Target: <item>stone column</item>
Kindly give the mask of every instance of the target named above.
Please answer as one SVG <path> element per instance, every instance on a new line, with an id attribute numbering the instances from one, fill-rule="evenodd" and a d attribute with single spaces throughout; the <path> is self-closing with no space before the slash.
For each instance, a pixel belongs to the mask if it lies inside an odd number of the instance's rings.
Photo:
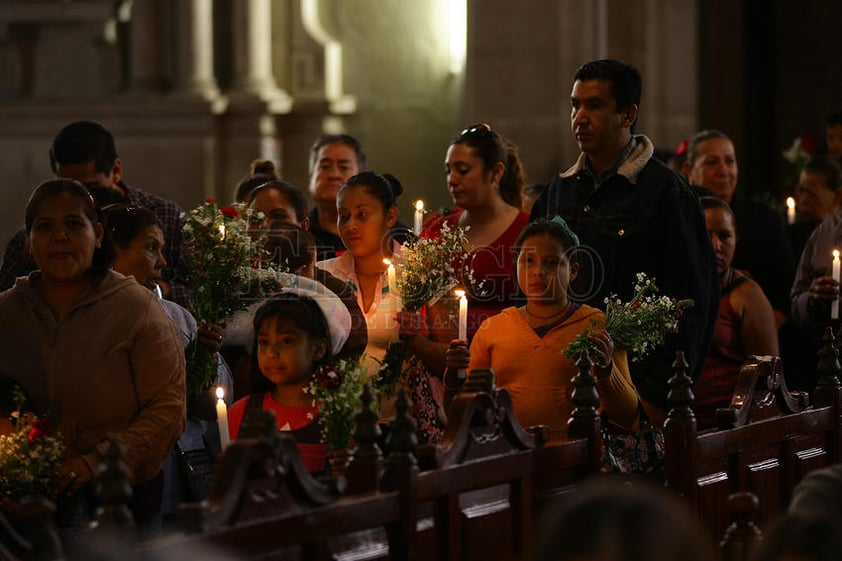
<path id="1" fill-rule="evenodd" d="M 213 42 L 213 0 L 175 0 L 174 5 L 176 65 L 173 79 L 174 93 L 179 94 L 194 95 L 206 100 L 214 100 L 220 96 L 214 73 Z"/>
<path id="2" fill-rule="evenodd" d="M 271 0 L 240 0 L 232 4 L 233 47 L 234 57 L 234 78 L 232 86 L 232 99 L 244 100 L 250 98 L 256 98 L 268 104 L 271 112 L 286 113 L 291 109 L 292 101 L 287 93 L 277 87 L 272 68 L 272 37 Z"/>
<path id="3" fill-rule="evenodd" d="M 140 2 L 133 2 L 131 9 L 131 35 L 129 92 L 138 94 L 151 93 L 160 93 L 164 90 L 166 72 L 164 66 L 166 41 L 164 40 L 163 25 L 163 10 L 160 0 L 147 0 Z"/>

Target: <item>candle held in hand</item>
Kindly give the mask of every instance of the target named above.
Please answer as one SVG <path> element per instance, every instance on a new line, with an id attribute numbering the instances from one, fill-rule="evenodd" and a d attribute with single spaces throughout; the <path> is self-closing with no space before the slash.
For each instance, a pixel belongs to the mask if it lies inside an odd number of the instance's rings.
<path id="1" fill-rule="evenodd" d="M 796 215 L 796 203 L 794 197 L 787 197 L 786 201 L 787 211 L 787 223 L 791 225 L 795 223 Z"/>
<path id="2" fill-rule="evenodd" d="M 388 289 L 390 301 L 390 312 L 397 312 L 399 307 L 398 304 L 398 292 L 396 282 L 396 271 L 394 266 L 389 259 L 384 259 L 383 262 L 387 265 Z"/>
<path id="3" fill-rule="evenodd" d="M 226 447 L 230 444 L 230 437 L 228 423 L 227 408 L 223 399 L 224 395 L 224 391 L 222 387 L 217 387 L 216 391 L 217 401 L 216 405 L 217 421 L 219 430 L 221 450 L 224 451 Z"/>
<path id="4" fill-rule="evenodd" d="M 832 253 L 833 254 L 832 269 L 832 279 L 838 283 L 840 280 L 840 250 L 834 249 Z M 834 320 L 839 319 L 839 301 L 838 297 L 831 303 L 831 319 Z"/>
<path id="5" fill-rule="evenodd" d="M 467 341 L 467 313 L 468 305 L 465 291 L 460 289 L 454 291 L 455 295 L 459 298 L 459 312 L 458 335 L 458 340 Z M 458 379 L 465 380 L 467 376 L 467 373 L 465 369 L 459 368 L 457 375 Z"/>
<path id="6" fill-rule="evenodd" d="M 465 290 L 456 290 L 455 293 L 459 300 L 459 312 L 458 335 L 459 340 L 467 340 L 467 317 L 468 305 Z"/>
<path id="7" fill-rule="evenodd" d="M 424 203 L 421 199 L 415 202 L 414 225 L 414 232 L 416 236 L 420 236 L 422 228 L 424 209 Z"/>

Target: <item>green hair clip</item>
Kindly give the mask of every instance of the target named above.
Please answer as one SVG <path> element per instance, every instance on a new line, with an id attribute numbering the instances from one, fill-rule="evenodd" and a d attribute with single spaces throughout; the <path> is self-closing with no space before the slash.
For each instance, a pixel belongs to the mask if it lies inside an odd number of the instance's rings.
<path id="1" fill-rule="evenodd" d="M 580 245 L 580 241 L 578 237 L 572 230 L 564 219 L 558 215 L 556 215 L 549 221 L 560 226 L 573 242 L 573 247 L 576 247 Z"/>

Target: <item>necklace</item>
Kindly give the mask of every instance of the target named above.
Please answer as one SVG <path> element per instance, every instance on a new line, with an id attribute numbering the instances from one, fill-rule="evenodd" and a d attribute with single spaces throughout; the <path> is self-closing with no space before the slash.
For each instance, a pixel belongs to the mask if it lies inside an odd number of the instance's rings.
<path id="1" fill-rule="evenodd" d="M 569 302 L 566 306 L 559 311 L 546 316 L 537 315 L 531 312 L 528 307 L 528 303 L 523 307 L 528 315 L 536 319 L 546 320 L 551 319 L 560 315 L 566 312 L 570 305 Z"/>

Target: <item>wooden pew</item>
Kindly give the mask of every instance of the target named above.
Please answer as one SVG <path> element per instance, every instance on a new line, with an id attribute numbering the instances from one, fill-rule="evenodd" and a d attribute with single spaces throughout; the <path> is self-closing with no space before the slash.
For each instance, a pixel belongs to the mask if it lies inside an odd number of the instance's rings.
<path id="1" fill-rule="evenodd" d="M 393 483 L 392 488 L 385 491 L 358 484 L 358 493 L 341 495 L 348 485 L 344 476 L 317 480 L 304 468 L 293 437 L 276 432 L 272 415 L 257 411 L 249 422 L 263 425 L 262 436 L 255 438 L 242 438 L 231 444 L 220 459 L 217 469 L 217 479 L 207 504 L 193 512 L 194 524 L 185 524 L 183 533 L 169 536 L 146 545 L 146 549 L 177 554 L 188 553 L 197 546 L 219 548 L 247 558 L 273 559 L 327 560 L 343 555 L 356 559 L 380 559 L 409 560 L 410 553 L 415 522 L 412 510 L 405 507 L 413 503 L 413 484 L 417 468 L 404 451 L 413 449 L 412 437 L 400 426 L 408 417 L 406 400 L 396 405 L 399 413 L 391 436 L 396 450 L 385 466 L 382 478 Z M 361 446 L 367 449 L 375 445 L 377 414 L 371 415 L 371 394 L 367 393 L 363 410 L 357 416 L 357 439 L 362 438 Z M 360 462 L 382 467 L 379 461 L 363 454 Z M 253 430 L 243 423 L 247 435 Z"/>
<path id="2" fill-rule="evenodd" d="M 193 512 L 195 523 L 186 525 L 188 531 L 156 541 L 146 548 L 184 554 L 195 545 L 211 545 L 260 559 L 328 559 L 332 558 L 446 560 L 483 558 L 518 560 L 529 549 L 534 516 L 547 497 L 558 498 L 571 490 L 580 479 L 598 471 L 598 445 L 583 437 L 546 446 L 520 426 L 512 413 L 510 397 L 505 390 L 494 390 L 491 372 L 472 373 L 465 391 L 455 398 L 442 444 L 418 453 L 433 462 L 426 471 L 419 471 L 415 461 L 414 429 L 405 395 L 396 403 L 397 414 L 389 433 L 389 453 L 384 465 L 376 448 L 376 415 L 370 415 L 370 395 L 362 412 L 357 415 L 357 452 L 347 471 L 347 487 L 356 492 L 340 496 L 344 480 L 333 484 L 317 481 L 304 471 L 293 442 L 270 431 L 264 439 L 241 440 L 232 444 L 220 461 L 217 483 L 207 506 Z M 590 375 L 573 394 L 578 408 L 571 425 L 574 434 L 597 435 L 596 396 Z M 370 476 L 384 466 L 379 480 Z"/>
<path id="3" fill-rule="evenodd" d="M 45 498 L 38 498 L 22 504 L 14 503 L 0 503 L 0 559 L 12 561 L 25 560 L 45 561 L 62 558 L 62 549 L 58 536 L 58 532 L 53 521 L 55 510 L 54 504 Z"/>
<path id="4" fill-rule="evenodd" d="M 473 370 L 462 392 L 455 397 L 448 412 L 448 424 L 442 442 L 436 447 L 436 469 L 423 472 L 418 477 L 416 495 L 419 515 L 416 548 L 417 559 L 459 560 L 464 559 L 519 560 L 532 544 L 533 521 L 550 502 L 560 500 L 586 478 L 599 472 L 599 418 L 596 411 L 598 403 L 594 379 L 588 372 L 590 361 L 582 363 L 574 384 L 573 401 L 575 408 L 569 429 L 571 440 L 545 445 L 542 427 L 531 427 L 529 435 L 514 416 L 508 391 L 494 389 L 492 372 L 488 370 Z"/>
<path id="5" fill-rule="evenodd" d="M 577 485 L 600 470 L 598 399 L 586 358 L 580 361 L 572 398 L 575 408 L 569 426 L 570 441 L 545 443 L 540 428 L 525 430 L 513 416 L 508 392 L 494 389 L 491 372 L 473 371 L 463 392 L 455 398 L 442 444 L 417 451 L 405 394 L 398 402 L 389 440 L 390 451 L 385 461 L 377 445 L 377 414 L 371 410 L 372 396 L 365 394 L 363 410 L 356 416 L 356 452 L 344 478 L 314 479 L 304 468 L 292 438 L 278 434 L 270 417 L 255 423 L 252 436 L 233 443 L 220 460 L 216 485 L 208 503 L 184 509 L 185 530 L 139 547 L 188 556 L 197 545 L 226 549 L 247 558 L 316 560 L 342 558 L 367 559 L 521 559 L 531 546 L 533 521 L 549 503 L 565 499 Z M 732 406 L 718 414 L 724 429 L 697 433 L 692 412 L 692 394 L 685 364 L 678 360 L 670 391 L 672 407 L 665 428 L 667 438 L 666 485 L 685 498 L 718 541 L 736 511 L 738 524 L 726 535 L 729 559 L 742 559 L 755 530 L 746 517 L 757 506 L 727 500 L 732 493 L 751 492 L 758 497 L 760 525 L 785 508 L 794 485 L 809 471 L 840 460 L 840 398 L 839 365 L 832 351 L 826 351 L 822 362 L 823 374 L 811 406 L 803 396 L 788 394 L 783 380 L 780 361 L 772 357 L 756 357 L 744 366 Z M 102 521 L 119 526 L 122 509 L 119 501 L 105 504 Z M 420 471 L 415 454 L 430 463 Z"/>
<path id="6" fill-rule="evenodd" d="M 713 536 L 722 536 L 728 523 L 727 501 L 729 494 L 748 491 L 756 495 L 760 505 L 758 521 L 762 527 L 787 507 L 793 487 L 810 471 L 840 461 L 840 406 L 842 390 L 838 376 L 839 365 L 831 342 L 827 343 L 820 361 L 820 379 L 811 406 L 804 395 L 790 393 L 785 386 L 781 361 L 775 357 L 752 357 L 742 368 L 734 397 L 729 408 L 716 412 L 721 428 L 697 433 L 692 407 L 692 384 L 686 373 L 687 366 L 682 357 L 676 361 L 676 373 L 670 381 L 670 411 L 664 427 L 666 448 L 665 467 L 666 485 L 689 501 Z"/>

